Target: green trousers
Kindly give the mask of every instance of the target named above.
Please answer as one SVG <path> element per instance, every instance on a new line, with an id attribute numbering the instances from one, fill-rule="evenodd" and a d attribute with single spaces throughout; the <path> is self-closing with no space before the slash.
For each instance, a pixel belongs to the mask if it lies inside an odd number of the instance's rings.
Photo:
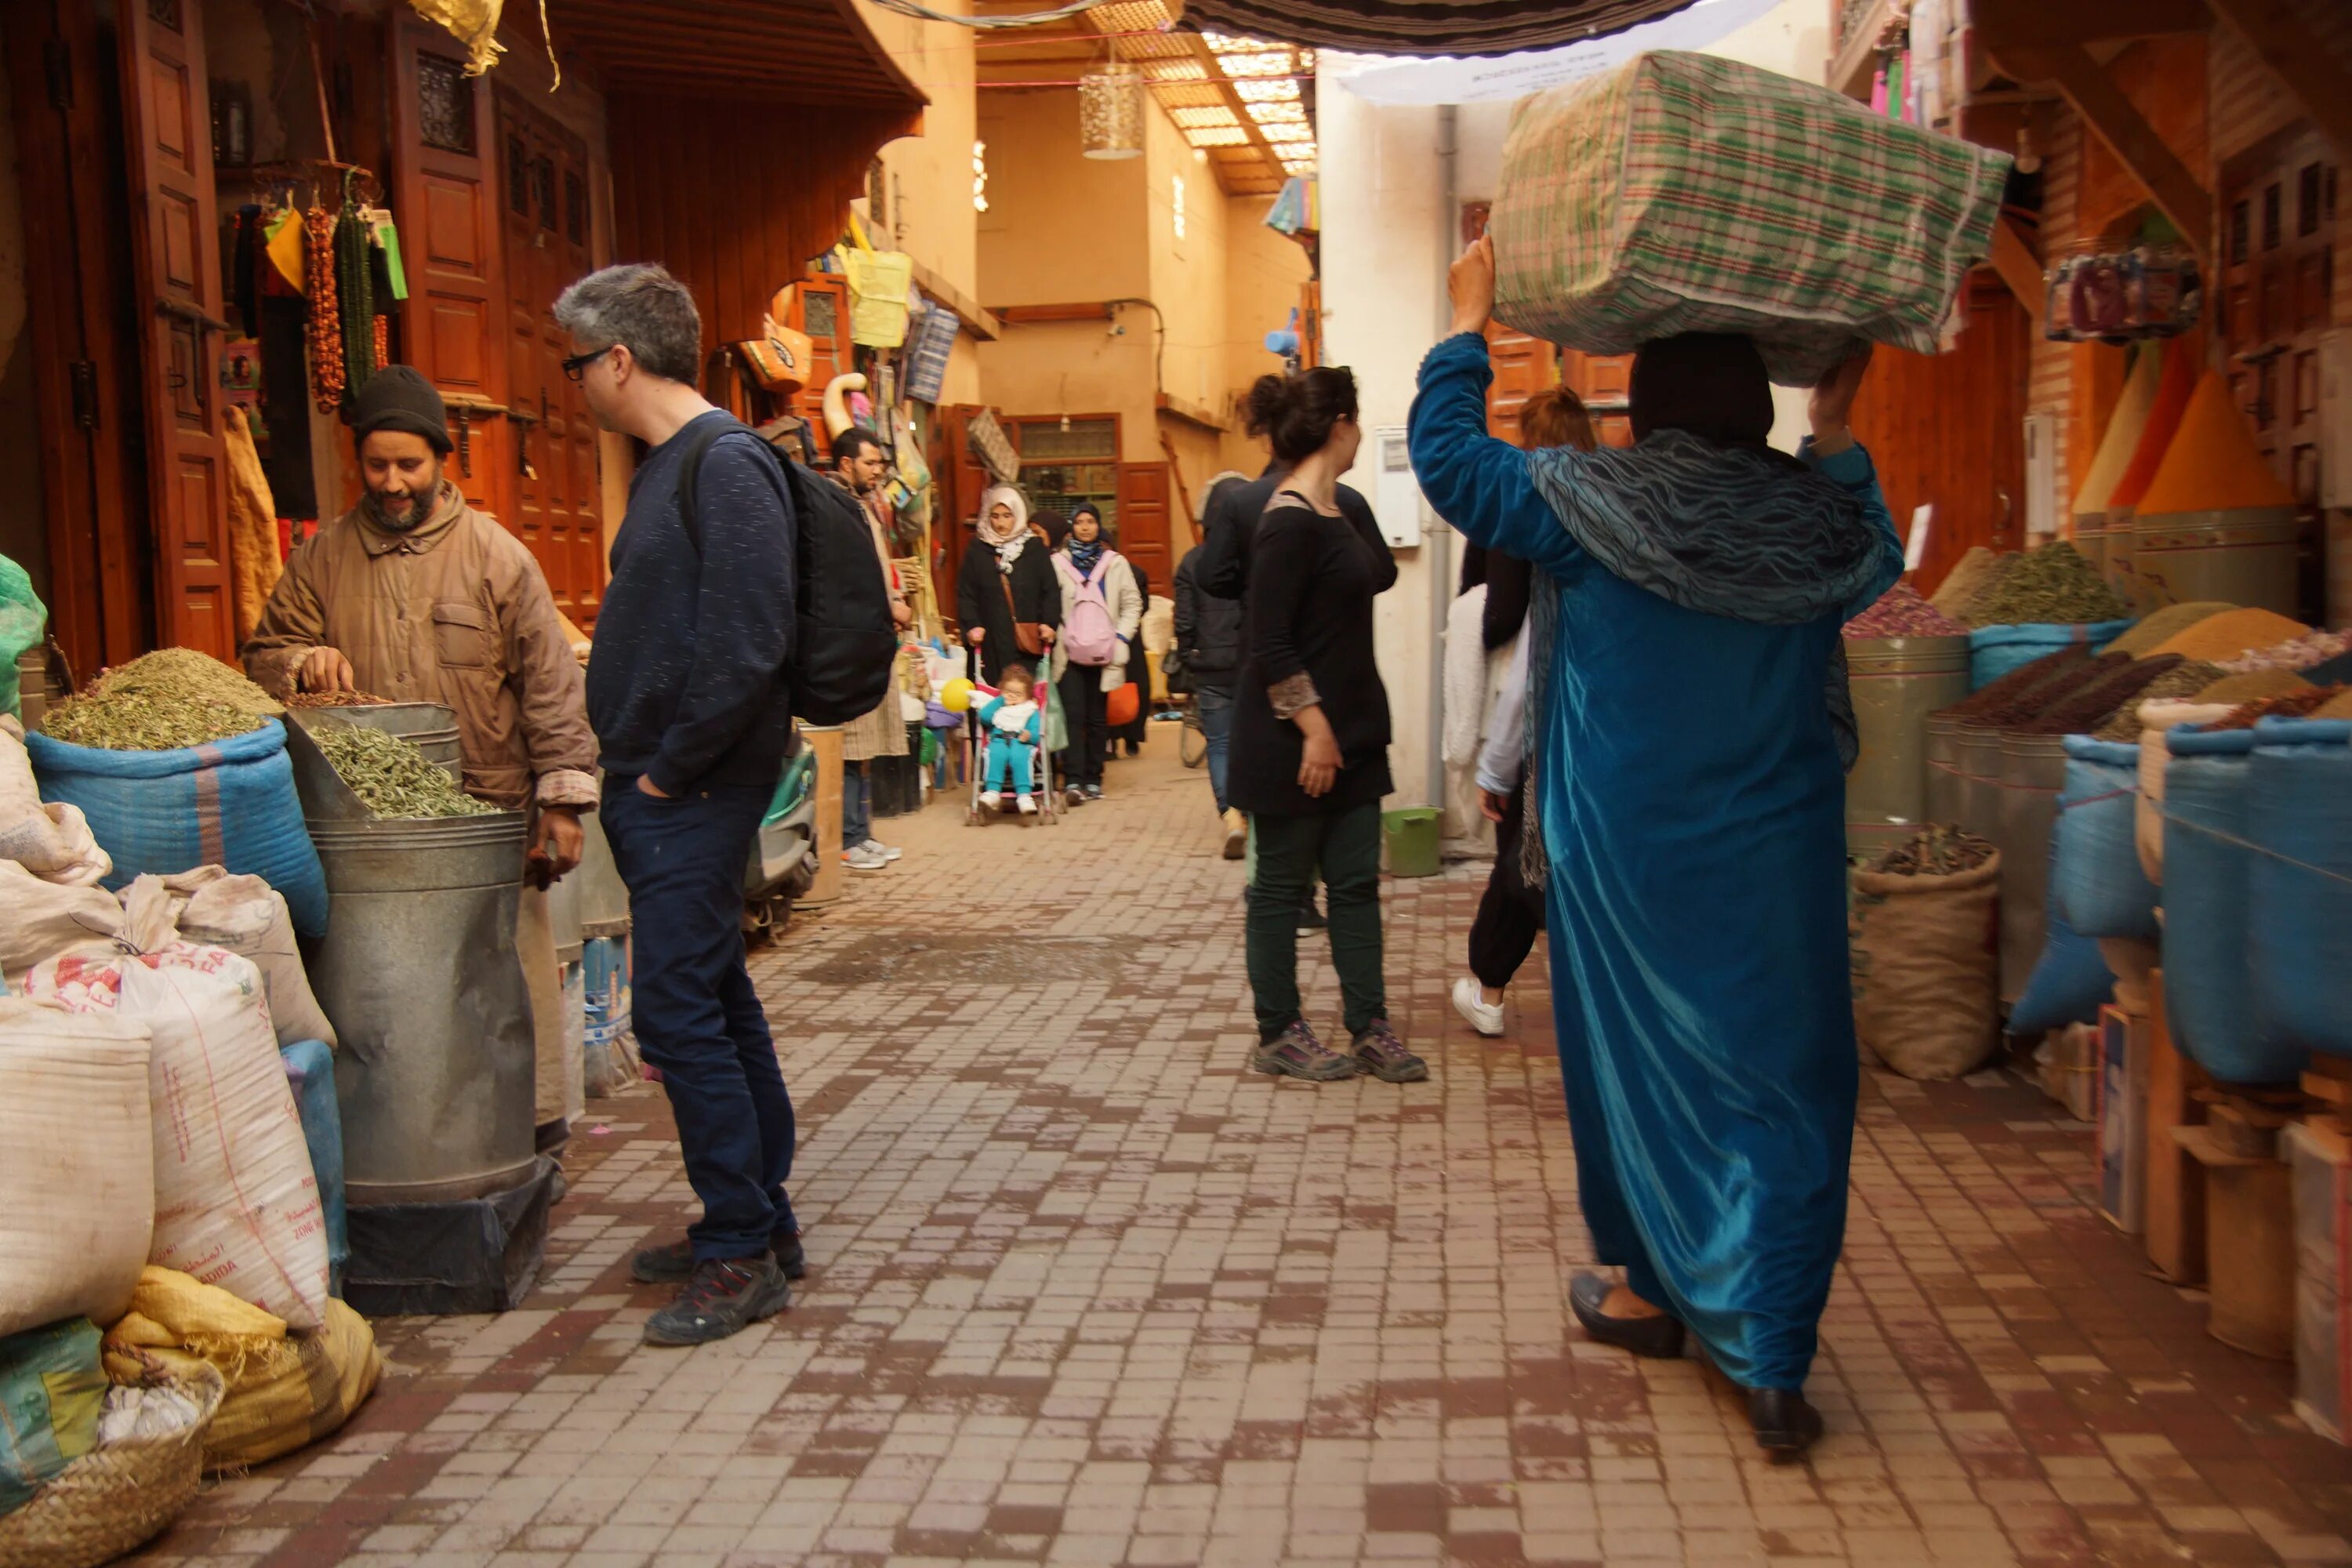
<path id="1" fill-rule="evenodd" d="M 1253 815 L 1250 825 L 1255 855 L 1247 905 L 1245 953 L 1261 1039 L 1271 1039 L 1302 1016 L 1297 970 L 1298 911 L 1318 874 L 1325 887 L 1332 962 L 1341 984 L 1345 1026 L 1350 1037 L 1387 1016 L 1382 969 L 1383 944 L 1380 902 L 1381 818 L 1377 801 L 1337 815 L 1289 817 Z"/>

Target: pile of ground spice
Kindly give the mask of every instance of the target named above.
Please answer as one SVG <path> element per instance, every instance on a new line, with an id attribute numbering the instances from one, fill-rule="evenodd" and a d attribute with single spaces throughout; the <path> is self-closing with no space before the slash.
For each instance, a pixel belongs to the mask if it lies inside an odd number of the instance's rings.
<path id="1" fill-rule="evenodd" d="M 2130 668 L 2134 661 L 2119 655 L 2105 655 L 2063 669 L 2048 681 L 2030 689 L 2006 703 L 1979 713 L 1969 720 L 1972 724 L 2009 731 L 2021 728 L 2114 674 Z"/>
<path id="2" fill-rule="evenodd" d="M 2043 735 L 2088 733 L 2123 701 L 2137 698 L 2150 683 L 2179 666 L 2178 656 L 2163 656 L 2128 661 L 2090 680 L 2045 708 L 2041 714 L 2016 726 L 2019 732 Z"/>
<path id="3" fill-rule="evenodd" d="M 2209 731 L 2251 729 L 2263 718 L 2299 718 L 2310 716 L 2324 709 L 2352 689 L 2313 687 L 2302 691 L 2284 694 L 2245 703 L 2222 719 L 2203 727 Z"/>
<path id="4" fill-rule="evenodd" d="M 2268 647 L 2253 649 L 2236 658 L 2221 661 L 2226 671 L 2240 672 L 2265 668 L 2280 668 L 2304 672 L 2352 652 L 2352 631 L 2316 631 Z"/>
<path id="5" fill-rule="evenodd" d="M 1939 612 L 1964 621 L 1969 605 L 1984 589 L 1990 579 L 2019 559 L 2015 554 L 2002 555 L 1984 546 L 1971 546 L 1946 576 L 1929 601 Z"/>
<path id="6" fill-rule="evenodd" d="M 2261 608 L 2239 608 L 2201 619 L 2150 648 L 2150 652 L 2179 654 L 2182 658 L 2220 663 L 2234 659 L 2252 650 L 2271 647 L 2306 634 L 2311 628 L 2283 616 Z"/>
<path id="7" fill-rule="evenodd" d="M 2136 658 L 2155 650 L 2171 637 L 2203 620 L 2236 608 L 2226 602 L 2197 602 L 2167 606 L 2158 609 L 2107 645 L 2107 651 L 2120 651 Z"/>
<path id="8" fill-rule="evenodd" d="M 1899 582 L 1883 596 L 1843 626 L 1843 636 L 1850 639 L 1863 639 L 1915 637 L 1967 637 L 1969 628 L 1939 611 L 1907 584 Z"/>
<path id="9" fill-rule="evenodd" d="M 2137 714 L 2143 702 L 2191 698 L 2224 675 L 2218 667 L 2200 661 L 2183 661 L 2168 669 L 2120 704 L 2093 732 L 2098 740 L 2127 743 L 2137 742 L 2143 730 Z"/>
<path id="10" fill-rule="evenodd" d="M 2011 670 L 1943 711 L 1949 715 L 1970 719 L 2004 704 L 2076 665 L 2088 664 L 2090 657 L 2086 645 L 2069 646 Z"/>
<path id="11" fill-rule="evenodd" d="M 173 647 L 158 650 L 102 672 L 79 694 L 48 710 L 40 725 L 43 733 L 70 743 L 108 750 L 160 751 L 199 745 L 253 731 L 285 710 L 263 690 L 226 664 L 195 650 Z"/>
<path id="12" fill-rule="evenodd" d="M 1964 616 L 1973 626 L 2094 623 L 2121 619 L 2129 610 L 2099 574 L 2066 540 L 2055 540 L 2027 554 L 1972 600 Z"/>
<path id="13" fill-rule="evenodd" d="M 1902 876 L 1926 875 L 1947 876 L 1979 868 L 1990 858 L 1995 849 L 1990 841 L 1955 826 L 1930 824 L 1885 851 L 1868 869 L 1880 874 Z"/>
<path id="14" fill-rule="evenodd" d="M 2292 672 L 2278 670 L 2262 670 L 2225 676 L 2195 694 L 2196 700 L 2204 703 L 2223 703 L 2244 702 L 2289 694 L 2307 689 L 2311 684 Z"/>
<path id="15" fill-rule="evenodd" d="M 2315 711 L 2311 717 L 2328 720 L 2352 720 L 2352 689 L 2334 697 Z"/>

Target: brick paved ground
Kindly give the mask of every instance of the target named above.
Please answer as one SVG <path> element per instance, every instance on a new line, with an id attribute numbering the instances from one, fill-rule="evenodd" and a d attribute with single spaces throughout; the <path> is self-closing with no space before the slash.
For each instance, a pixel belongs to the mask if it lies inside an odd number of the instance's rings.
<path id="1" fill-rule="evenodd" d="M 1564 1310 L 1565 1280 L 1587 1253 L 1539 972 L 1522 990 L 1510 1041 L 1477 1042 L 1445 1004 L 1478 884 L 1470 868 L 1389 888 L 1390 971 L 1399 1024 L 1433 1065 L 1428 1084 L 1309 1086 L 1248 1075 L 1235 867 L 1219 859 L 1202 781 L 1158 755 L 1113 768 L 1113 800 L 1051 827 L 964 828 L 951 809 L 884 826 L 908 854 L 757 963 L 803 1121 L 796 1188 L 814 1272 L 790 1313 L 730 1342 L 686 1353 L 640 1348 L 639 1327 L 661 1296 L 628 1283 L 627 1253 L 679 1227 L 691 1206 L 657 1093 L 597 1102 L 536 1296 L 507 1317 L 379 1324 L 392 1369 L 376 1397 L 336 1439 L 211 1490 L 145 1561 L 212 1564 L 751 1565 L 992 1561 L 1063 1563 L 2352 1563 L 2352 1457 L 2306 1434 L 2288 1412 L 2288 1374 L 2206 1337 L 2200 1300 L 2147 1279 L 2141 1257 L 2086 1207 L 2090 1137 L 2012 1079 L 1930 1089 L 1876 1075 L 1864 1088 L 1849 1240 L 1811 1387 L 1832 1433 L 1805 1467 L 1761 1464 L 1727 1388 L 1695 1361 L 1642 1364 L 1584 1342 Z M 1310 994 L 1318 1017 L 1338 1012 L 1327 971 Z"/>

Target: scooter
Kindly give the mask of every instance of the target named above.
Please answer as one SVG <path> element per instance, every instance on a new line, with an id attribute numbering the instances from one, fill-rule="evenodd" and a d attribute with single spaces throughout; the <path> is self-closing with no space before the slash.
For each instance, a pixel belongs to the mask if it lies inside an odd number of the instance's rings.
<path id="1" fill-rule="evenodd" d="M 744 876 L 744 929 L 748 941 L 771 940 L 788 926 L 793 902 L 810 889 L 818 869 L 816 845 L 816 759 L 814 748 L 802 742 L 788 761 L 753 843 Z"/>

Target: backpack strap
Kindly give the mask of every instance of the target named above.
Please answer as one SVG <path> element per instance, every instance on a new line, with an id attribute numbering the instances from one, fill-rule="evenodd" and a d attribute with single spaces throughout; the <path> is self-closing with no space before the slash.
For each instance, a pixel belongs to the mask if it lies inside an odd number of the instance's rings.
<path id="1" fill-rule="evenodd" d="M 757 437 L 756 433 L 740 421 L 730 416 L 709 423 L 697 434 L 684 457 L 676 491 L 682 526 L 690 545 L 699 556 L 701 544 L 697 500 L 699 469 L 710 447 L 721 437 L 739 432 Z"/>

